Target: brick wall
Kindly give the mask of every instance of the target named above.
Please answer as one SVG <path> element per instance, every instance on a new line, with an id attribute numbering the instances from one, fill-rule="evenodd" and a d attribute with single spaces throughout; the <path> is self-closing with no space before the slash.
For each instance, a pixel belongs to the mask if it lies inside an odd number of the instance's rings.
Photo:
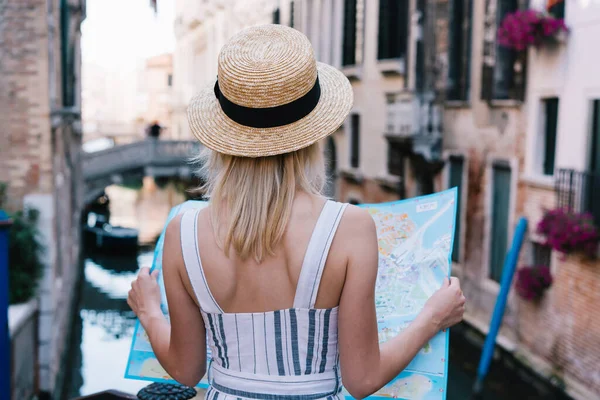
<path id="1" fill-rule="evenodd" d="M 49 193 L 53 188 L 51 149 L 50 111 L 48 79 L 48 27 L 46 19 L 46 0 L 0 0 L 0 79 L 0 172 L 0 181 L 7 181 L 9 185 L 8 190 L 7 207 L 12 210 L 21 208 L 24 195 L 32 192 Z"/>
<path id="2" fill-rule="evenodd" d="M 553 252 L 551 266 L 554 282 L 552 286 L 540 301 L 532 302 L 518 299 L 518 326 L 519 344 L 548 364 L 549 368 L 577 392 L 577 386 L 584 386 L 596 395 L 600 394 L 600 373 L 598 369 L 600 362 L 600 322 L 597 316 L 600 299 L 600 262 L 585 260 L 578 256 L 563 257 L 560 253 Z M 535 234 L 535 228 L 542 216 L 544 208 L 552 208 L 555 204 L 554 190 L 530 184 L 526 184 L 523 191 L 523 211 L 530 224 L 530 242 L 543 242 L 543 238 L 539 237 Z M 531 261 L 530 246 L 525 246 L 521 256 L 521 266 Z"/>

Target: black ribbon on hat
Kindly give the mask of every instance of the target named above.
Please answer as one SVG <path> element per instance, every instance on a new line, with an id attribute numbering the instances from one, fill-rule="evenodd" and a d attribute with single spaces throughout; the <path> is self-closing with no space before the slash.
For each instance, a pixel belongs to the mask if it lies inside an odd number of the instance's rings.
<path id="1" fill-rule="evenodd" d="M 241 125 L 256 128 L 271 128 L 286 125 L 297 121 L 305 117 L 315 108 L 319 101 L 321 92 L 318 76 L 314 86 L 303 96 L 289 103 L 278 106 L 266 108 L 252 108 L 238 105 L 227 99 L 220 90 L 217 80 L 214 89 L 215 95 L 218 100 L 223 111 L 230 119 Z"/>

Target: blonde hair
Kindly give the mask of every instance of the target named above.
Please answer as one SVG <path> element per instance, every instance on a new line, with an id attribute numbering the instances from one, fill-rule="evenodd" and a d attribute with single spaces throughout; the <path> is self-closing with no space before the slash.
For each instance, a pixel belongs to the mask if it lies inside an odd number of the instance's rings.
<path id="1" fill-rule="evenodd" d="M 218 244 L 229 258 L 230 248 L 243 260 L 253 257 L 258 264 L 269 255 L 273 255 L 275 247 L 283 237 L 291 214 L 292 205 L 297 191 L 320 195 L 325 183 L 325 167 L 321 147 L 318 143 L 290 153 L 274 156 L 251 158 L 231 156 L 205 149 L 197 160 L 201 162 L 200 175 L 205 181 L 200 189 L 210 201 L 212 229 Z"/>

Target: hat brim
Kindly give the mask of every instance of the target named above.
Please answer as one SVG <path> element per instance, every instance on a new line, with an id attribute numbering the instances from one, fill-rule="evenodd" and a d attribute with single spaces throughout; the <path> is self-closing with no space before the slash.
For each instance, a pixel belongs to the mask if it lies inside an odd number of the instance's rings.
<path id="1" fill-rule="evenodd" d="M 255 128 L 241 125 L 230 119 L 223 111 L 214 93 L 214 81 L 203 89 L 192 99 L 187 111 L 188 119 L 192 133 L 202 144 L 214 151 L 225 154 L 244 157 L 258 157 L 269 156 L 292 152 L 309 146 L 335 132 L 343 123 L 353 105 L 353 94 L 352 87 L 347 77 L 337 69 L 324 63 L 317 63 L 318 73 L 321 93 L 318 104 L 308 115 L 297 121 L 286 125 L 270 128 Z"/>

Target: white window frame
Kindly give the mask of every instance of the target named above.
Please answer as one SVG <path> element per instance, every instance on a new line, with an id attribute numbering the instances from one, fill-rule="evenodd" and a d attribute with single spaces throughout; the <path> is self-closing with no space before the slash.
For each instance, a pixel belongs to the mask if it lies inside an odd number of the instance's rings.
<path id="1" fill-rule="evenodd" d="M 460 195 L 462 200 L 460 210 L 457 210 L 458 214 L 456 218 L 460 218 L 460 232 L 458 233 L 459 243 L 459 261 L 453 263 L 453 269 L 457 268 L 460 273 L 465 262 L 465 251 L 466 229 L 466 222 L 468 190 L 469 180 L 468 172 L 469 168 L 469 159 L 467 151 L 457 150 L 446 150 L 443 152 L 444 166 L 442 174 L 442 188 L 449 189 L 448 180 L 449 182 L 449 160 L 451 156 L 461 157 L 463 160 L 463 165 L 462 186 Z"/>
<path id="2" fill-rule="evenodd" d="M 562 108 L 560 103 L 562 103 L 560 93 L 555 89 L 548 89 L 546 90 L 539 90 L 532 94 L 529 104 L 531 111 L 528 116 L 528 127 L 526 141 L 526 153 L 524 181 L 548 188 L 552 189 L 554 186 L 555 175 L 544 175 L 543 170 L 543 157 L 545 137 L 545 119 L 544 100 L 555 97 L 559 99 L 559 105 L 556 137 L 555 160 L 555 172 L 558 164 L 558 154 L 561 123 L 560 113 Z"/>
<path id="3" fill-rule="evenodd" d="M 509 208 L 508 232 L 507 245 L 507 251 L 510 249 L 515 230 L 516 210 L 516 201 L 518 186 L 519 171 L 518 166 L 518 159 L 515 157 L 508 157 L 497 155 L 489 155 L 485 162 L 485 179 L 484 222 L 484 235 L 482 259 L 483 266 L 481 269 L 480 282 L 482 287 L 488 292 L 495 294 L 499 293 L 500 284 L 489 277 L 490 272 L 491 230 L 491 218 L 493 210 L 493 180 L 493 165 L 497 162 L 508 162 L 511 172 L 511 176 Z"/>

